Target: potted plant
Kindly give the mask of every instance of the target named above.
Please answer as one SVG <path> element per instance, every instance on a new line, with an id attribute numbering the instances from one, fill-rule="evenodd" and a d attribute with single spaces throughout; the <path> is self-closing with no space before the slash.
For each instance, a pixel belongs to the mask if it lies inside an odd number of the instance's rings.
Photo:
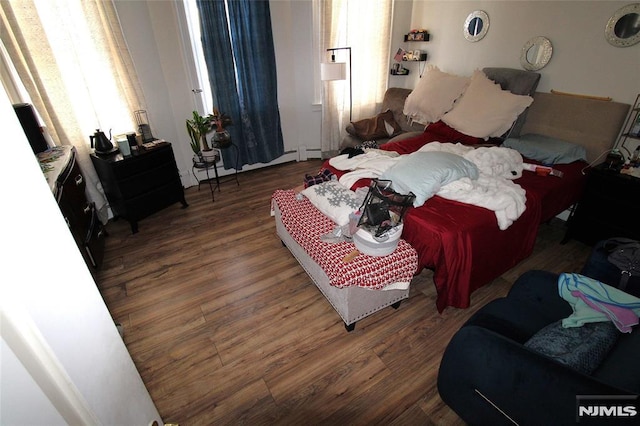
<path id="1" fill-rule="evenodd" d="M 201 116 L 197 111 L 193 111 L 192 119 L 186 119 L 186 128 L 191 140 L 190 144 L 193 151 L 200 161 L 216 161 L 217 150 L 210 148 L 208 143 L 206 137 L 211 131 L 215 130 L 214 140 L 216 144 L 216 148 L 223 148 L 230 144 L 230 138 L 229 133 L 223 128 L 227 125 L 231 124 L 230 118 L 224 114 L 222 114 L 214 107 L 214 113 L 206 116 Z"/>
<path id="2" fill-rule="evenodd" d="M 212 138 L 215 148 L 225 148 L 231 145 L 231 137 L 229 133 L 226 129 L 227 126 L 232 124 L 232 120 L 228 115 L 221 113 L 215 107 L 212 117 L 212 121 L 215 126 L 215 132 Z"/>
<path id="3" fill-rule="evenodd" d="M 212 129 L 212 124 L 210 116 L 202 116 L 196 111 L 192 111 L 192 119 L 186 119 L 186 128 L 191 140 L 190 144 L 194 154 L 198 156 L 201 159 L 208 156 L 209 152 L 212 151 L 207 142 L 206 136 Z M 215 153 L 213 153 L 214 157 Z"/>

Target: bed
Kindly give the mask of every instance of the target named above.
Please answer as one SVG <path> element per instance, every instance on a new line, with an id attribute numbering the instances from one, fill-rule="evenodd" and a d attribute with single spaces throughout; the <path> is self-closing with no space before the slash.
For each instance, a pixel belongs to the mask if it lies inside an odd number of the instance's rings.
<path id="1" fill-rule="evenodd" d="M 532 253 L 539 225 L 571 207 L 579 199 L 585 183 L 585 171 L 591 163 L 602 161 L 604 155 L 611 147 L 628 111 L 629 105 L 575 96 L 568 96 L 549 93 L 534 93 L 539 78 L 538 74 L 525 71 L 493 68 L 484 70 L 485 74 L 500 85 L 502 90 L 521 95 L 532 93 L 533 102 L 518 113 L 505 129 L 504 136 L 515 139 L 532 134 L 564 141 L 585 147 L 586 158 L 565 164 L 554 164 L 553 168 L 564 173 L 562 178 L 525 171 L 514 182 L 525 190 L 525 211 L 505 229 L 499 229 L 494 211 L 435 195 L 419 207 L 410 209 L 405 217 L 402 236 L 418 253 L 418 273 L 425 268 L 433 271 L 437 295 L 436 308 L 441 312 L 448 307 L 465 308 L 469 306 L 472 292 L 496 278 Z M 456 129 L 464 126 L 459 117 L 452 119 L 442 115 L 443 120 L 434 121 L 420 135 L 384 144 L 380 149 L 406 155 L 416 152 L 429 143 L 434 142 L 480 146 L 488 142 L 486 137 L 471 136 Z M 484 107 L 480 97 L 474 100 L 478 116 L 501 106 Z M 334 168 L 328 160 L 323 167 L 341 178 L 348 172 Z M 352 189 L 368 185 L 369 180 L 365 178 L 353 183 Z M 524 157 L 524 162 L 531 164 L 542 164 L 537 159 Z"/>

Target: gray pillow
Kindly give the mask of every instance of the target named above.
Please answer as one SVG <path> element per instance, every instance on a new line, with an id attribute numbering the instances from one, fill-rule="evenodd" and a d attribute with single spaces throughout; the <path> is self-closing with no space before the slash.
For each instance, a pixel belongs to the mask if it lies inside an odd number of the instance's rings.
<path id="1" fill-rule="evenodd" d="M 517 150 L 524 157 L 535 160 L 547 165 L 560 164 L 567 164 L 579 160 L 586 160 L 586 151 L 584 147 L 573 143 L 542 135 L 536 134 L 526 134 L 516 138 L 509 138 L 504 141 L 503 146 Z"/>
<path id="2" fill-rule="evenodd" d="M 564 328 L 561 319 L 545 327 L 539 331 L 526 342 L 524 346 L 551 358 L 560 363 L 566 365 L 586 374 L 591 374 L 600 364 L 619 337 L 620 333 L 612 322 L 587 323 L 580 327 Z"/>

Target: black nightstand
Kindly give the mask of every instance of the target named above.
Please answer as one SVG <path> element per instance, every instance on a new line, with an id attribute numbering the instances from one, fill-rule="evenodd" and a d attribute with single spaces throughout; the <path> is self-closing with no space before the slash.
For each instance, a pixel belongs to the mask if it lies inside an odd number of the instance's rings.
<path id="1" fill-rule="evenodd" d="M 107 156 L 91 155 L 91 159 L 99 177 L 112 210 L 115 216 L 124 218 L 130 222 L 132 233 L 136 233 L 138 229 L 138 220 L 148 216 L 177 202 L 181 203 L 183 207 L 187 207 L 183 189 L 171 144 L 164 142 L 151 149 L 142 151 L 135 155 L 124 157 L 120 154 L 114 154 Z"/>
<path id="2" fill-rule="evenodd" d="M 568 220 L 568 228 L 564 241 L 574 238 L 591 245 L 601 240 L 613 237 L 625 237 L 640 240 L 640 207 L 638 201 L 640 194 L 640 179 L 633 176 L 619 173 L 613 170 L 609 170 L 602 165 L 590 169 L 585 191 L 576 208 Z"/>

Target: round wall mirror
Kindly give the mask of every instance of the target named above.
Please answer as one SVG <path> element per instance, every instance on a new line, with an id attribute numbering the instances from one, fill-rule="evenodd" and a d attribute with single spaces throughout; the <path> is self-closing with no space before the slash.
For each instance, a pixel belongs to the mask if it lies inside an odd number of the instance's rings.
<path id="1" fill-rule="evenodd" d="M 471 42 L 476 42 L 480 40 L 487 34 L 489 27 L 489 18 L 486 12 L 478 10 L 470 13 L 466 19 L 464 25 L 463 29 L 464 35 L 467 40 Z"/>
<path id="2" fill-rule="evenodd" d="M 640 42 L 640 3 L 634 3 L 623 7 L 617 10 L 607 23 L 605 30 L 605 37 L 609 43 L 617 47 L 627 47 Z"/>
<path id="3" fill-rule="evenodd" d="M 551 58 L 553 49 L 550 40 L 545 37 L 537 36 L 526 42 L 521 51 L 520 61 L 523 68 L 530 71 L 536 71 L 541 69 L 546 66 Z"/>

